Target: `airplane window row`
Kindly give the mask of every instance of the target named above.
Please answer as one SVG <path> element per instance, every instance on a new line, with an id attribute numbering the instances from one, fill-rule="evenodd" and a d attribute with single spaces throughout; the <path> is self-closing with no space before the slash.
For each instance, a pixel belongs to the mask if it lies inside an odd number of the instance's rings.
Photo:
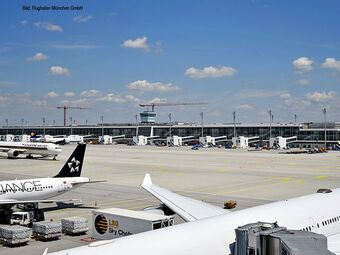
<path id="1" fill-rule="evenodd" d="M 40 190 L 53 188 L 53 186 L 43 186 L 45 187 L 35 188 L 28 188 L 24 190 L 22 189 L 12 189 L 4 190 L 0 190 L 0 194 L 3 193 L 13 192 L 24 191 L 30 191 L 37 190 L 35 191 Z"/>
<path id="2" fill-rule="evenodd" d="M 336 216 L 336 217 L 323 221 L 322 222 L 322 226 L 324 226 L 335 223 L 336 222 L 340 221 L 340 216 Z M 299 230 L 306 231 L 310 231 L 313 229 L 311 228 L 313 227 L 310 226 L 306 227 L 302 229 Z M 317 228 L 321 227 L 320 226 L 318 222 L 316 225 L 317 225 Z"/>

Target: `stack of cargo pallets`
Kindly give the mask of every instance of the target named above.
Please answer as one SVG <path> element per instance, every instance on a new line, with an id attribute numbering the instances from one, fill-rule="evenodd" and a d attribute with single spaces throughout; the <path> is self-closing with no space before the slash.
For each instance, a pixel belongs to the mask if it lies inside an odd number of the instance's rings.
<path id="1" fill-rule="evenodd" d="M 68 218 L 65 218 L 61 220 L 62 226 L 62 231 L 67 234 L 74 235 L 84 234 L 88 231 L 89 227 L 88 228 L 88 223 L 87 219 L 79 217 L 72 217 Z"/>
<path id="2" fill-rule="evenodd" d="M 33 231 L 33 236 L 36 238 L 40 240 L 48 240 L 57 239 L 61 236 L 62 232 L 61 222 L 47 221 L 43 221 L 41 222 L 35 222 L 32 229 Z"/>
<path id="3" fill-rule="evenodd" d="M 28 243 L 30 241 L 31 231 L 29 228 L 23 226 L 15 225 L 13 226 L 0 226 L 0 239 L 3 244 L 7 246 L 15 246 L 24 245 Z"/>

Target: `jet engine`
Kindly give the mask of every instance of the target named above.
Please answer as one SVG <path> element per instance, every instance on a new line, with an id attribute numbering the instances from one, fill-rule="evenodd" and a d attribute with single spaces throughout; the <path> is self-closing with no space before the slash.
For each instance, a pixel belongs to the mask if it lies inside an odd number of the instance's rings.
<path id="1" fill-rule="evenodd" d="M 13 159 L 18 157 L 19 155 L 19 151 L 12 149 L 8 151 L 8 158 L 9 158 Z"/>

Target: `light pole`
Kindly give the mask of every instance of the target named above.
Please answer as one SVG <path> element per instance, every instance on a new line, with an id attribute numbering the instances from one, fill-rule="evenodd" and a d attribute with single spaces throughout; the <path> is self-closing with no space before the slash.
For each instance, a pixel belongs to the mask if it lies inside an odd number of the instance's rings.
<path id="1" fill-rule="evenodd" d="M 203 138 L 204 132 L 204 127 L 203 129 L 204 121 L 204 113 L 202 112 L 200 113 L 201 119 L 201 126 L 202 124 L 201 131 L 201 135 Z"/>
<path id="2" fill-rule="evenodd" d="M 233 117 L 234 131 L 234 137 L 236 137 L 236 111 L 235 111 L 232 113 Z"/>
<path id="3" fill-rule="evenodd" d="M 327 130 L 326 119 L 326 115 L 327 111 L 325 107 L 323 110 L 324 116 L 324 140 L 325 138 L 324 143 L 325 148 L 327 148 Z"/>
<path id="4" fill-rule="evenodd" d="M 294 121 L 296 125 L 297 122 L 297 114 L 294 115 Z"/>
<path id="5" fill-rule="evenodd" d="M 172 117 L 171 113 L 168 114 L 169 120 L 169 135 L 171 138 L 172 132 L 171 127 L 172 129 L 172 124 L 171 117 Z"/>
<path id="6" fill-rule="evenodd" d="M 8 134 L 8 129 L 9 125 L 8 127 L 9 123 L 8 125 L 8 119 L 5 119 L 7 129 L 6 132 L 7 136 Z M 7 138 L 6 137 L 6 139 L 7 139 Z"/>
<path id="7" fill-rule="evenodd" d="M 21 119 L 22 125 L 22 136 L 24 133 L 24 118 Z"/>
<path id="8" fill-rule="evenodd" d="M 269 136 L 269 140 L 270 140 L 272 133 L 272 121 L 273 119 L 272 112 L 273 111 L 269 110 L 270 125 Z"/>
<path id="9" fill-rule="evenodd" d="M 103 120 L 103 115 L 101 115 L 101 124 L 102 128 L 101 133 L 102 131 L 102 141 L 104 141 L 104 133 Z"/>
<path id="10" fill-rule="evenodd" d="M 138 116 L 136 113 L 135 117 L 136 129 L 136 138 L 138 134 Z"/>
<path id="11" fill-rule="evenodd" d="M 45 117 L 43 117 L 43 134 L 45 137 L 45 121 L 46 121 Z"/>
<path id="12" fill-rule="evenodd" d="M 73 119 L 71 115 L 70 120 L 71 124 L 70 135 L 74 134 L 73 133 L 72 127 L 73 125 Z"/>

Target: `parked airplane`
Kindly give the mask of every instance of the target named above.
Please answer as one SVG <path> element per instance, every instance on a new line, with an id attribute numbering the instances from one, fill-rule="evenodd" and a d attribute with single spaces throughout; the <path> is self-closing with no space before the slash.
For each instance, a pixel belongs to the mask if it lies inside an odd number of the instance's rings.
<path id="1" fill-rule="evenodd" d="M 324 234 L 328 239 L 328 249 L 336 254 L 340 255 L 340 208 L 339 204 L 340 196 L 340 189 L 336 189 L 329 193 L 319 193 L 264 205 L 233 212 L 229 212 L 203 202 L 181 196 L 152 183 L 150 175 L 146 175 L 143 182 L 142 187 L 148 191 L 170 209 L 188 222 L 171 227 L 159 229 L 117 239 L 96 242 L 85 246 L 65 250 L 50 254 L 59 255 L 94 255 L 98 254 L 151 255 L 204 255 L 208 254 L 221 255 L 232 254 L 229 247 L 235 240 L 235 229 L 239 226 L 259 221 L 266 222 L 274 222 L 289 229 L 297 229 Z M 47 250 L 43 253 L 47 255 Z"/>
<path id="2" fill-rule="evenodd" d="M 0 209 L 17 204 L 35 203 L 44 202 L 60 202 L 66 200 L 52 200 L 50 199 L 70 190 L 75 187 L 90 182 L 89 178 L 85 177 L 80 177 L 82 168 L 86 145 L 82 144 L 78 145 L 65 164 L 58 174 L 52 178 L 41 178 L 17 180 L 5 181 L 0 181 Z"/>
<path id="3" fill-rule="evenodd" d="M 21 142 L 4 142 L 0 141 L 0 151 L 8 153 L 7 154 L 9 159 L 10 158 L 16 158 L 21 154 L 27 154 L 26 158 L 33 158 L 32 154 L 33 155 L 40 155 L 44 157 L 51 157 L 55 160 L 57 155 L 62 152 L 62 150 L 59 145 L 57 145 L 50 143 L 43 143 Z"/>
<path id="4" fill-rule="evenodd" d="M 31 137 L 31 141 L 38 142 L 46 142 L 63 145 L 65 144 L 74 143 L 81 143 L 90 138 L 94 136 L 92 135 L 83 135 L 85 136 L 77 135 L 71 135 L 67 136 L 63 135 L 54 136 L 48 135 L 43 136 L 39 135 L 36 135 Z"/>

